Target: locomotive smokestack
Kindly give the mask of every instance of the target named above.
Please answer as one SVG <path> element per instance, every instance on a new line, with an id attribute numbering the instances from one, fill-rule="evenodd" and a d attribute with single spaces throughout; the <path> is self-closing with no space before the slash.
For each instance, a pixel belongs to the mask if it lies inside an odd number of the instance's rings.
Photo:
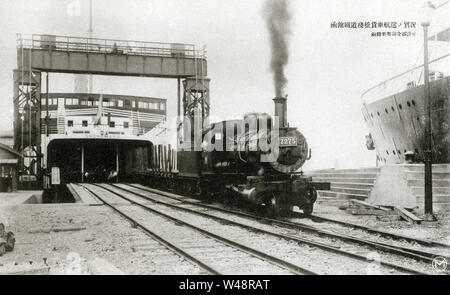
<path id="1" fill-rule="evenodd" d="M 279 118 L 279 123 L 281 128 L 284 127 L 288 127 L 287 118 L 287 94 L 285 97 L 279 96 L 281 97 L 276 97 L 272 100 L 275 102 L 275 116 Z"/>
<path id="2" fill-rule="evenodd" d="M 287 79 L 285 75 L 285 67 L 288 61 L 289 55 L 288 45 L 289 41 L 290 29 L 289 30 L 291 16 L 289 12 L 288 0 L 267 0 L 265 7 L 264 14 L 269 34 L 271 46 L 271 68 L 273 76 L 275 91 L 275 96 L 274 100 L 275 104 L 275 116 L 278 116 L 280 121 L 280 127 L 287 127 L 287 117 L 286 113 L 287 109 L 286 104 L 287 96 L 283 93 L 287 83 Z"/>

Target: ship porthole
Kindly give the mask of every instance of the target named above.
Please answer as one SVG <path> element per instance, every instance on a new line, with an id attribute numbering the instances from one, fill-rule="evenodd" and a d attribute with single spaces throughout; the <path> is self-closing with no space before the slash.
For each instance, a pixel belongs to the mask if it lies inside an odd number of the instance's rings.
<path id="1" fill-rule="evenodd" d="M 386 152 L 388 156 L 389 154 L 388 150 L 387 149 Z"/>
<path id="2" fill-rule="evenodd" d="M 394 149 L 393 151 L 392 151 L 395 156 L 396 154 L 395 150 Z"/>
<path id="3" fill-rule="evenodd" d="M 391 109 L 394 113 L 395 110 L 393 106 L 391 106 Z"/>
<path id="4" fill-rule="evenodd" d="M 378 112 L 377 111 L 377 115 L 380 116 L 380 113 Z"/>
<path id="5" fill-rule="evenodd" d="M 399 150 L 397 151 L 399 155 L 401 155 L 401 151 Z"/>
<path id="6" fill-rule="evenodd" d="M 399 108 L 402 109 L 402 105 L 400 104 L 399 103 Z"/>
<path id="7" fill-rule="evenodd" d="M 407 101 L 407 106 L 410 107 L 411 107 L 411 105 L 409 101 Z"/>
<path id="8" fill-rule="evenodd" d="M 388 110 L 386 108 L 385 110 L 386 114 L 388 114 Z"/>
<path id="9" fill-rule="evenodd" d="M 414 100 L 411 101 L 413 106 L 417 105 L 416 104 Z"/>

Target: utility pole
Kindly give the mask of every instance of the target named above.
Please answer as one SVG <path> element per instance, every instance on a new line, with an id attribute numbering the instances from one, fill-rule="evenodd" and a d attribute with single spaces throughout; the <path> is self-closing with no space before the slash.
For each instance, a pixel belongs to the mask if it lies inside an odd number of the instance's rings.
<path id="1" fill-rule="evenodd" d="M 431 112 L 431 96 L 429 80 L 428 33 L 428 29 L 430 25 L 430 21 L 428 17 L 421 24 L 423 28 L 424 36 L 424 90 L 426 110 L 425 117 L 425 138 L 424 161 L 425 162 L 424 173 L 424 220 L 429 221 L 436 221 L 436 218 L 433 213 L 433 203 L 432 180 L 432 160 L 433 156 L 432 147 L 432 135 Z M 433 8 L 428 5 L 428 8 Z"/>

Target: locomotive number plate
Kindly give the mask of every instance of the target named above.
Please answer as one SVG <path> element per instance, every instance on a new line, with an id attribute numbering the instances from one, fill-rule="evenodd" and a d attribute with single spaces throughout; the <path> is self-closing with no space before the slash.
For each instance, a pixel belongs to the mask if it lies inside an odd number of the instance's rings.
<path id="1" fill-rule="evenodd" d="M 293 136 L 288 136 L 284 137 L 280 137 L 280 146 L 286 147 L 287 146 L 297 146 L 297 137 Z"/>

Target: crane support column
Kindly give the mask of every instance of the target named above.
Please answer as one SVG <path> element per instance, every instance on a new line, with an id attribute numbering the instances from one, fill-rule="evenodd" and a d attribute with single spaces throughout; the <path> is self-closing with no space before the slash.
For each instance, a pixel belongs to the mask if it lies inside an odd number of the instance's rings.
<path id="1" fill-rule="evenodd" d="M 24 155 L 19 171 L 19 179 L 25 179 L 20 177 L 27 174 L 27 179 L 28 187 L 38 187 L 41 182 L 41 90 L 41 72 L 35 71 L 30 72 L 23 69 L 19 69 L 13 71 L 14 88 L 13 98 L 14 110 L 14 149 L 18 151 Z M 20 186 L 25 186 L 19 180 Z"/>

